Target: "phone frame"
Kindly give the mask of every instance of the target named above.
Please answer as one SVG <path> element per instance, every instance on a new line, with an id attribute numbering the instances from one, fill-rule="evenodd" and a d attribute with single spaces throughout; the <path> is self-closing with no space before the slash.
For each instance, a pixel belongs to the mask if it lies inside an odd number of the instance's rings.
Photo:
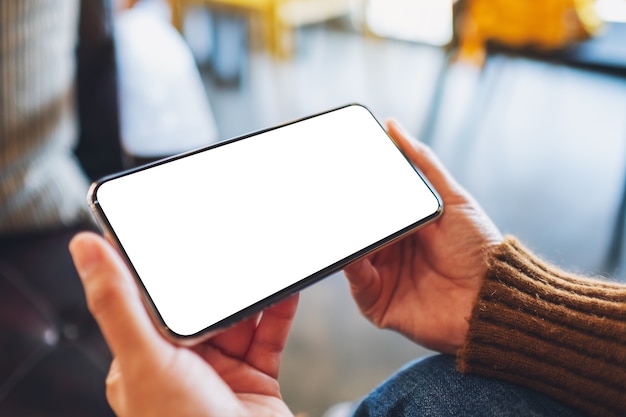
<path id="1" fill-rule="evenodd" d="M 351 263 L 380 249 L 393 243 L 439 217 L 443 211 L 443 204 L 441 198 L 427 179 L 402 151 L 397 144 L 367 107 L 359 104 L 349 104 L 267 128 L 249 133 L 216 143 L 209 146 L 182 153 L 117 173 L 105 176 L 92 183 L 88 191 L 87 200 L 93 216 L 107 240 L 118 250 L 131 273 L 140 290 L 144 304 L 150 312 L 155 325 L 167 339 L 179 345 L 190 346 L 205 340 L 272 305 L 277 303 L 342 269 Z M 111 180 L 129 175 L 177 160 L 259 135 L 274 130 L 346 108 L 352 106 L 357 106 L 365 108 L 415 171 L 438 202 L 438 210 L 426 217 L 336 262 L 229 316 L 215 323 L 192 335 L 181 335 L 170 329 L 165 323 L 121 243 L 117 237 L 112 226 L 98 203 L 97 194 L 98 189 L 102 184 Z"/>

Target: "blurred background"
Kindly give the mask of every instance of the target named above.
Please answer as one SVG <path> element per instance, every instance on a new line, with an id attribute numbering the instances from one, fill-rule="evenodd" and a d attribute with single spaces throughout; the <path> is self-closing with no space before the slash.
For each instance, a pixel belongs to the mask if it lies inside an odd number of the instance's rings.
<path id="1" fill-rule="evenodd" d="M 459 182 L 473 194 L 503 232 L 516 235 L 535 252 L 568 270 L 626 281 L 623 234 L 626 211 L 626 0 L 594 0 L 528 2 L 511 0 L 118 0 L 103 2 L 115 71 L 116 134 L 122 166 L 131 166 L 268 127 L 353 102 L 367 106 L 381 121 L 394 116 L 414 135 L 431 145 Z M 335 403 L 358 400 L 406 362 L 430 353 L 393 333 L 376 329 L 360 316 L 350 296 L 345 278 L 339 273 L 304 291 L 284 359 L 280 378 L 284 396 L 293 411 L 317 417 Z M 0 381 L 0 405 L 27 372 L 21 370 Z M 20 413 L 11 408 L 11 415 L 58 415 L 51 411 Z M 83 11 L 91 9 L 95 1 L 83 0 Z"/>

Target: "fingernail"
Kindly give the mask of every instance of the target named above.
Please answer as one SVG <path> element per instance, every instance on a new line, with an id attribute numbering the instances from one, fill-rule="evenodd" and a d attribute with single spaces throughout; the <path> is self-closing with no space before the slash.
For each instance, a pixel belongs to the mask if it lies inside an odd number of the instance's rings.
<path id="1" fill-rule="evenodd" d="M 387 121 L 387 125 L 388 127 L 392 125 L 393 126 L 399 130 L 403 130 L 399 123 L 398 122 L 395 118 L 388 118 Z"/>
<path id="2" fill-rule="evenodd" d="M 81 278 L 90 274 L 96 266 L 100 263 L 102 258 L 100 251 L 95 242 L 93 237 L 88 234 L 82 234 L 82 233 L 75 236 L 71 241 L 69 245 L 69 249 L 76 268 Z"/>
<path id="3" fill-rule="evenodd" d="M 406 138 L 410 139 L 414 137 L 408 132 L 404 126 L 404 125 L 399 122 L 394 118 L 390 118 L 392 119 L 389 119 L 389 123 L 393 125 L 394 129 L 395 129 Z"/>

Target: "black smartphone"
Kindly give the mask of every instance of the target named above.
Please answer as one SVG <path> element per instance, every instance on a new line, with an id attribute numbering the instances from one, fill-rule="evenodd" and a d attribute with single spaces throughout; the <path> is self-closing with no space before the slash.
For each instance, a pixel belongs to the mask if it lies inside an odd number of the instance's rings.
<path id="1" fill-rule="evenodd" d="M 290 123 L 223 142 L 99 180 L 92 185 L 88 197 L 93 214 L 110 241 L 116 244 L 135 276 L 158 326 L 168 338 L 182 344 L 193 344 L 337 271 L 351 262 L 410 232 L 438 216 L 442 210 L 441 200 L 364 106 L 349 105 Z"/>

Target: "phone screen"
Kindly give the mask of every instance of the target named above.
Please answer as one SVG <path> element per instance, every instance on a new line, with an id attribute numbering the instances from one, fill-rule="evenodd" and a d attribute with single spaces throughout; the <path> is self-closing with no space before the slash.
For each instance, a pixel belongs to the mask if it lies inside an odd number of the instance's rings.
<path id="1" fill-rule="evenodd" d="M 168 334 L 178 338 L 196 338 L 237 321 L 337 270 L 352 261 L 437 216 L 441 210 L 441 202 L 367 109 L 358 105 L 351 105 L 272 129 L 235 139 L 98 181 L 90 191 L 92 209 L 103 228 L 116 243 L 136 276 L 157 319 Z"/>

